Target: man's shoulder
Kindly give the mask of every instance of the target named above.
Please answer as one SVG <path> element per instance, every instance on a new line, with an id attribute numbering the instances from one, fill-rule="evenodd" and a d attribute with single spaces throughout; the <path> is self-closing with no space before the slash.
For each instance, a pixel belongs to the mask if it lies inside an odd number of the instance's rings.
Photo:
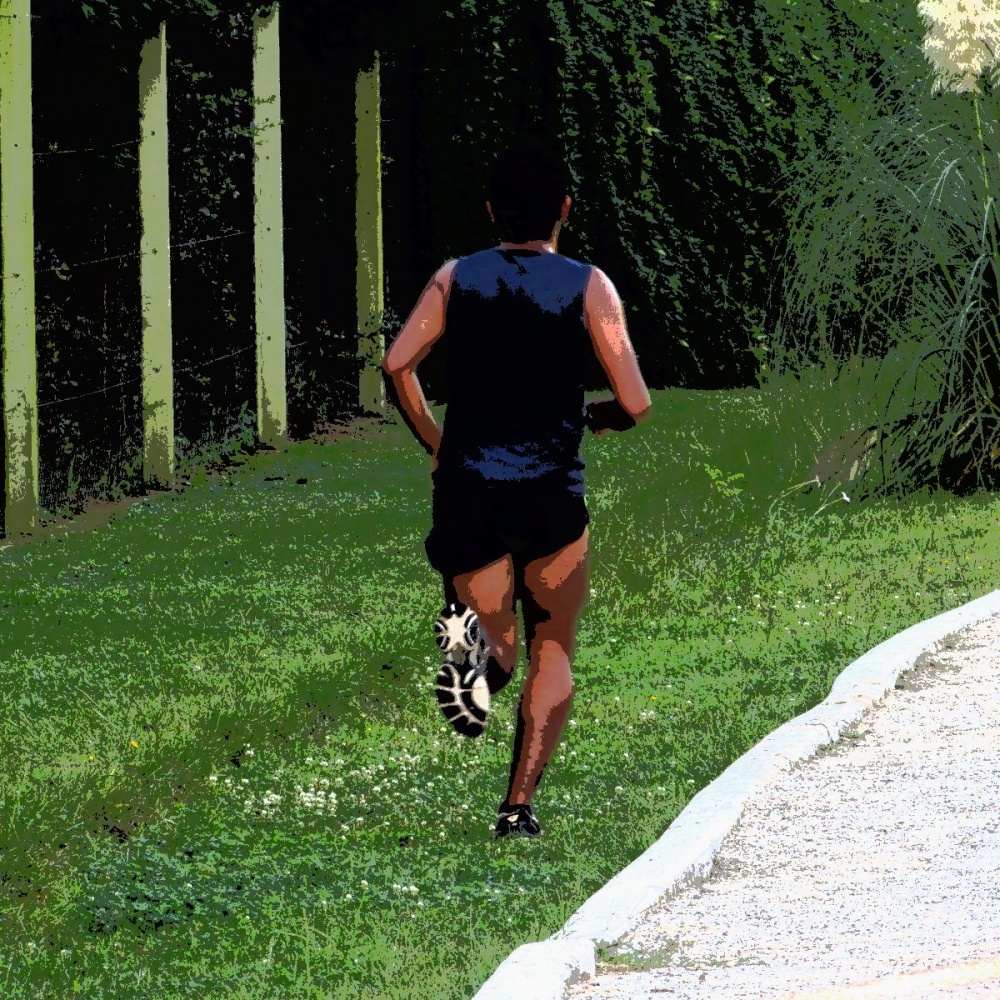
<path id="1" fill-rule="evenodd" d="M 553 266 L 569 270 L 589 271 L 593 265 L 566 255 L 556 252 L 540 254 L 541 259 L 551 262 Z"/>
<path id="2" fill-rule="evenodd" d="M 594 266 L 589 263 L 574 258 L 559 254 L 553 255 L 559 258 L 572 268 L 588 272 L 592 270 Z"/>

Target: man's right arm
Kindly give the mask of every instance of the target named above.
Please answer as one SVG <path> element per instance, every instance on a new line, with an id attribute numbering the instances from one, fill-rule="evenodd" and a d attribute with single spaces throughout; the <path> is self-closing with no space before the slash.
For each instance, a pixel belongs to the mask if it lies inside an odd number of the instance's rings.
<path id="1" fill-rule="evenodd" d="M 584 295 L 584 316 L 599 362 L 607 375 L 615 398 L 593 401 L 587 407 L 587 424 L 596 434 L 607 430 L 626 430 L 647 417 L 651 409 L 651 400 L 627 332 L 623 308 L 617 292 L 610 280 L 600 269 L 593 267 Z"/>

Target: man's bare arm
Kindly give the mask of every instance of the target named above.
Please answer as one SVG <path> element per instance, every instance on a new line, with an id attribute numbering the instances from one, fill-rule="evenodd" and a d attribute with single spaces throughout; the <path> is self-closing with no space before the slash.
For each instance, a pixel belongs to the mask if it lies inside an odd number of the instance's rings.
<path id="1" fill-rule="evenodd" d="M 650 414 L 651 400 L 627 332 L 623 308 L 618 293 L 608 277 L 599 268 L 594 268 L 585 291 L 584 302 L 584 316 L 597 356 L 608 377 L 614 394 L 613 398 L 594 401 L 587 407 L 587 424 L 596 434 L 608 430 L 628 430 Z"/>
<path id="2" fill-rule="evenodd" d="M 444 264 L 428 283 L 412 312 L 386 355 L 382 365 L 390 398 L 402 415 L 410 430 L 429 454 L 435 456 L 440 443 L 441 432 L 431 412 L 416 373 L 416 368 L 444 332 L 446 303 L 455 260 Z"/>

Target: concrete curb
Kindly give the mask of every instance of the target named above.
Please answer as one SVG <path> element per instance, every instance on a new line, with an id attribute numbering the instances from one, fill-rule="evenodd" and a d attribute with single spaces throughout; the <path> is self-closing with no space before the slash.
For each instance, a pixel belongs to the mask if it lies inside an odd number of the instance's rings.
<path id="1" fill-rule="evenodd" d="M 656 843 L 587 900 L 552 938 L 516 948 L 475 995 L 474 1000 L 497 1000 L 514 996 L 522 1000 L 562 1000 L 567 985 L 595 972 L 596 944 L 613 944 L 638 926 L 645 912 L 665 897 L 708 874 L 723 840 L 737 824 L 748 801 L 759 794 L 792 765 L 813 755 L 820 746 L 832 741 L 893 688 L 899 676 L 916 665 L 917 658 L 956 631 L 1000 613 L 1000 590 L 906 629 L 865 653 L 841 672 L 826 699 L 811 710 L 787 722 L 757 744 L 696 795 Z"/>
<path id="2" fill-rule="evenodd" d="M 476 1000 L 549 1000 L 562 997 L 566 987 L 582 978 L 595 975 L 595 946 L 592 940 L 549 940 L 526 944 L 517 949 L 509 956 L 476 994 Z"/>

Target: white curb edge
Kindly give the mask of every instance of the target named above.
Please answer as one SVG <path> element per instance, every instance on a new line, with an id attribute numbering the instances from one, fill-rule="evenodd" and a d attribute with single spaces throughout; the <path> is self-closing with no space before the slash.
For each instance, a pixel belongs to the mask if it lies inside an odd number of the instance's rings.
<path id="1" fill-rule="evenodd" d="M 894 687 L 899 675 L 913 668 L 920 654 L 965 627 L 1000 614 L 999 590 L 919 623 L 882 642 L 841 671 L 825 701 L 769 734 L 696 795 L 659 840 L 594 894 L 548 940 L 526 944 L 515 950 L 477 992 L 472 1000 L 562 1000 L 567 985 L 595 974 L 596 945 L 615 943 L 638 926 L 645 912 L 667 896 L 709 873 L 723 840 L 739 821 L 746 804 L 795 763 L 809 758 L 821 746 L 832 741 Z"/>

